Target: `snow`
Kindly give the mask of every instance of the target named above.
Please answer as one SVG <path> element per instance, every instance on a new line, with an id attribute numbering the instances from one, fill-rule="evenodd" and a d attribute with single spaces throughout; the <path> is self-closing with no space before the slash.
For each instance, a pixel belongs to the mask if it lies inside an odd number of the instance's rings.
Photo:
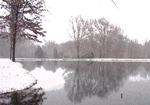
<path id="1" fill-rule="evenodd" d="M 89 58 L 91 59 L 85 58 L 80 58 L 82 59 L 74 58 L 66 58 L 58 59 L 44 58 L 16 58 L 16 61 L 86 61 L 101 62 L 150 62 L 150 59 L 134 59 L 120 58 Z"/>
<path id="2" fill-rule="evenodd" d="M 37 80 L 38 80 L 36 85 L 35 85 L 32 87 L 38 88 L 40 87 L 47 91 L 58 90 L 63 88 L 65 83 L 64 77 L 67 75 L 64 75 L 65 72 L 66 71 L 60 68 L 57 69 L 56 72 L 48 71 L 43 68 L 45 67 L 40 67 L 42 68 L 36 68 L 32 71 L 30 73 L 35 76 Z"/>
<path id="3" fill-rule="evenodd" d="M 7 92 L 11 92 L 19 90 L 22 90 L 30 87 L 34 85 L 35 83 L 36 85 L 37 80 L 35 78 L 29 71 L 25 70 L 22 66 L 23 65 L 17 62 L 12 62 L 11 60 L 7 59 L 0 59 L 0 94 L 7 93 Z"/>

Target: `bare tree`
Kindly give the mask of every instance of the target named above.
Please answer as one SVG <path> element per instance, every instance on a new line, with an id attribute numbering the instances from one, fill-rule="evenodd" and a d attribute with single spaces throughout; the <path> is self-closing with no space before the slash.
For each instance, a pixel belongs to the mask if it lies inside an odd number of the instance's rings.
<path id="1" fill-rule="evenodd" d="M 95 48 L 95 44 L 96 40 L 95 42 L 95 36 L 94 23 L 93 19 L 89 19 L 91 20 L 88 20 L 87 27 L 86 25 L 87 31 L 86 36 L 87 34 L 87 40 L 91 41 L 90 42 L 90 47 L 92 48 L 90 48 L 94 53 Z"/>
<path id="2" fill-rule="evenodd" d="M 80 49 L 81 41 L 86 37 L 85 33 L 86 35 L 86 27 L 85 27 L 87 23 L 80 15 L 78 16 L 73 18 L 72 16 L 70 19 L 71 32 L 69 33 L 70 37 L 74 40 L 77 51 L 77 57 L 80 58 Z"/>
<path id="3" fill-rule="evenodd" d="M 0 35 L 3 38 L 10 37 L 10 41 L 11 43 L 10 48 L 12 51 L 10 49 L 10 55 L 11 53 L 13 55 L 9 57 L 12 58 L 12 61 L 15 61 L 15 49 L 16 41 L 17 37 L 24 37 L 30 39 L 30 40 L 39 41 L 38 38 L 38 36 L 44 36 L 45 30 L 44 32 L 41 23 L 42 25 L 42 18 L 41 20 L 42 12 L 45 11 L 46 11 L 44 4 L 45 4 L 44 0 L 2 0 L 0 7 L 0 8 L 3 12 L 3 15 L 0 16 L 0 29 L 3 30 L 7 30 L 10 34 L 7 36 L 2 34 L 2 31 Z"/>
<path id="4" fill-rule="evenodd" d="M 107 32 L 109 29 L 109 22 L 103 18 L 101 18 L 99 19 L 94 21 L 95 35 L 96 40 L 99 44 L 99 55 L 100 59 L 102 57 L 104 57 L 106 44 L 105 43 L 107 40 Z"/>

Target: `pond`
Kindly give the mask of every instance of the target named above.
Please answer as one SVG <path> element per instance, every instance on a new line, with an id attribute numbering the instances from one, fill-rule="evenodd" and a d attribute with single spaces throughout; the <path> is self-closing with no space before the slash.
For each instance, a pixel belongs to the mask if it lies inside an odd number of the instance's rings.
<path id="1" fill-rule="evenodd" d="M 11 105 L 9 104 L 16 105 L 150 105 L 150 64 L 145 62 L 146 63 L 122 62 L 107 62 L 101 63 L 103 62 L 80 61 L 64 61 L 66 62 L 60 61 L 43 61 L 45 62 L 39 61 L 22 61 L 23 67 L 30 71 L 30 73 L 36 77 L 38 81 L 36 85 L 31 88 L 24 90 L 6 94 L 0 96 L 0 105 Z"/>

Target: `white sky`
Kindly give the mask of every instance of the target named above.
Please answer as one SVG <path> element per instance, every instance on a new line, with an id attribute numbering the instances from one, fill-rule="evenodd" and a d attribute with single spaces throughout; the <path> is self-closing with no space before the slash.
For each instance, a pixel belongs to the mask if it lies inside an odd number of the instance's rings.
<path id="1" fill-rule="evenodd" d="M 50 16 L 47 12 L 45 15 L 45 20 L 47 21 L 43 21 L 43 24 L 44 28 L 47 32 L 45 39 L 51 41 L 55 40 L 56 43 L 60 43 L 64 42 L 69 39 L 68 35 L 69 23 L 69 19 L 71 16 L 75 16 L 80 15 L 85 18 L 99 18 L 104 17 L 112 23 L 114 23 L 120 26 L 124 31 L 124 35 L 127 35 L 129 38 L 134 39 L 138 39 L 138 41 L 142 43 L 143 42 L 147 39 L 148 41 L 150 38 L 150 17 L 149 13 L 150 7 L 150 1 L 148 0 L 115 0 L 113 1 L 117 4 L 118 8 L 110 1 L 112 0 L 44 0 L 46 1 L 46 5 L 49 10 L 52 14 Z"/>

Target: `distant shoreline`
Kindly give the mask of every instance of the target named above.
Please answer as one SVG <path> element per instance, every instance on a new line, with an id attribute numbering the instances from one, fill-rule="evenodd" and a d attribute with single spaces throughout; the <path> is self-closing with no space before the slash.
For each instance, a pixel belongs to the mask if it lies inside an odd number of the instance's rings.
<path id="1" fill-rule="evenodd" d="M 48 58 L 16 58 L 16 61 L 86 61 L 101 62 L 150 62 L 150 59 L 135 59 L 121 58 L 64 58 L 60 59 Z M 4 59 L 5 58 L 0 58 L 0 59 Z M 7 57 L 6 59 L 8 59 Z"/>

